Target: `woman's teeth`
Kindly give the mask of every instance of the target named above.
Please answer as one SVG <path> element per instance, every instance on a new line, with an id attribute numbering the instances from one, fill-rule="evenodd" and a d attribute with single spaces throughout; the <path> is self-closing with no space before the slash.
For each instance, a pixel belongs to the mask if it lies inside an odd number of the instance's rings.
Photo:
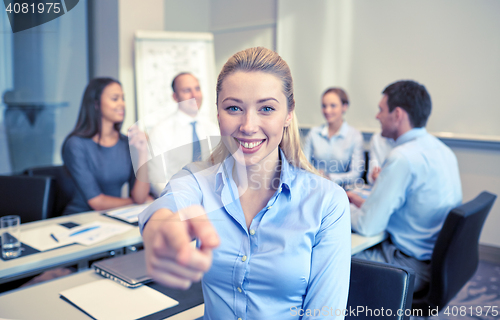
<path id="1" fill-rule="evenodd" d="M 249 149 L 251 149 L 261 144 L 264 141 L 255 142 L 251 142 L 251 143 L 239 141 L 240 145 L 241 145 L 246 148 Z"/>

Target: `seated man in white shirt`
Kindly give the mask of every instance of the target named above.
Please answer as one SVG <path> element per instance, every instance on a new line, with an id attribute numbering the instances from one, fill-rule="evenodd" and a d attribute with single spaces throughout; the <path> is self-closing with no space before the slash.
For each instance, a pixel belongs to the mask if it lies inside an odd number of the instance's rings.
<path id="1" fill-rule="evenodd" d="M 351 203 L 351 224 L 354 231 L 367 236 L 374 235 L 386 230 L 390 237 L 380 244 L 355 256 L 361 258 L 410 267 L 416 271 L 415 292 L 427 287 L 430 277 L 430 260 L 436 240 L 446 217 L 451 209 L 462 203 L 462 193 L 457 160 L 452 151 L 438 139 L 426 132 L 425 126 L 431 111 L 431 99 L 425 87 L 413 81 L 398 81 L 385 88 L 379 106 L 380 110 L 376 117 L 380 121 L 382 128 L 382 136 L 395 139 L 395 146 L 388 156 L 370 194 L 366 200 L 351 192 L 347 192 Z"/>
<path id="2" fill-rule="evenodd" d="M 204 140 L 214 136 L 220 136 L 220 132 L 217 125 L 199 115 L 199 110 L 201 107 L 203 98 L 198 79 L 189 73 L 179 73 L 172 81 L 173 98 L 178 104 L 178 109 L 172 114 L 165 119 L 160 121 L 149 133 L 149 139 L 155 155 L 162 155 L 162 157 L 156 157 L 154 161 L 149 161 L 148 166 L 149 178 L 151 182 L 151 192 L 157 197 L 160 195 L 170 178 L 187 164 L 193 161 L 199 161 L 208 156 L 210 152 L 208 143 L 200 143 L 200 140 Z"/>

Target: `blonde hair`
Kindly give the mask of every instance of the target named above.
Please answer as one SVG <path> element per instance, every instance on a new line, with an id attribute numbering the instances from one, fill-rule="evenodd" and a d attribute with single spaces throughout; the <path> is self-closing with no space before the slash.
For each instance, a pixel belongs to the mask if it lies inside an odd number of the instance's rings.
<path id="1" fill-rule="evenodd" d="M 254 47 L 238 52 L 228 59 L 218 76 L 216 89 L 217 95 L 217 102 L 221 91 L 224 79 L 229 75 L 239 71 L 248 72 L 264 72 L 275 76 L 282 81 L 283 88 L 283 92 L 287 100 L 288 111 L 293 113 L 292 120 L 288 127 L 284 128 L 282 139 L 279 146 L 283 151 L 289 163 L 294 166 L 316 174 L 321 175 L 307 160 L 300 146 L 300 135 L 294 109 L 295 109 L 295 102 L 293 92 L 293 82 L 290 70 L 286 62 L 274 51 L 261 47 Z M 221 139 L 221 141 L 211 155 L 210 160 L 214 163 L 220 163 L 230 154 Z"/>

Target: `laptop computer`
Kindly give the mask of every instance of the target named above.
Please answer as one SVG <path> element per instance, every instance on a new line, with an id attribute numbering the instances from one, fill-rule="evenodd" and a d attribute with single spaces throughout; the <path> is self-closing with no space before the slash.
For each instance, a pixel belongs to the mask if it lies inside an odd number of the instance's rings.
<path id="1" fill-rule="evenodd" d="M 93 265 L 95 272 L 107 278 L 114 280 L 124 286 L 132 288 L 138 287 L 153 280 L 151 278 L 147 273 L 146 268 L 144 249 L 137 252 L 123 255 L 118 257 L 102 260 L 94 263 Z"/>

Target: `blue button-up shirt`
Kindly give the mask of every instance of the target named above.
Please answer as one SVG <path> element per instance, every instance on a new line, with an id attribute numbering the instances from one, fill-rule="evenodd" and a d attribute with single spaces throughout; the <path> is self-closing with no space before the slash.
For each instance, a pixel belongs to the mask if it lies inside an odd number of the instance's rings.
<path id="1" fill-rule="evenodd" d="M 303 149 L 307 158 L 318 170 L 322 170 L 328 175 L 330 179 L 340 184 L 345 183 L 354 183 L 356 179 L 361 178 L 364 171 L 364 162 L 363 139 L 361 133 L 357 130 L 349 125 L 344 121 L 338 132 L 331 137 L 328 137 L 328 127 L 326 124 L 312 128 L 305 140 Z"/>
<path id="2" fill-rule="evenodd" d="M 451 209 L 461 204 L 462 198 L 461 185 L 457 160 L 452 151 L 438 139 L 431 135 L 423 128 L 415 128 L 398 137 L 395 147 L 388 156 L 377 179 L 370 195 L 361 207 L 351 211 L 352 229 L 364 235 L 374 235 L 384 230 L 388 231 L 392 241 L 402 252 L 419 260 L 429 260 L 439 233 L 446 217 Z"/>
<path id="3" fill-rule="evenodd" d="M 189 164 L 169 182 L 162 196 L 139 216 L 141 231 L 149 218 L 157 209 L 164 207 L 174 212 L 193 203 L 203 205 L 221 240 L 220 246 L 214 250 L 212 267 L 204 276 L 202 282 L 205 304 L 205 319 L 303 319 L 322 319 L 326 315 L 333 315 L 346 307 L 350 272 L 350 214 L 348 200 L 343 190 L 333 182 L 292 166 L 287 162 L 284 153 L 280 151 L 282 162 L 279 188 L 266 205 L 255 217 L 248 229 L 238 196 L 239 192 L 232 176 L 234 159 L 229 156 L 222 164 L 212 167 L 202 167 L 198 164 Z M 335 319 L 345 318 L 340 316 Z"/>

